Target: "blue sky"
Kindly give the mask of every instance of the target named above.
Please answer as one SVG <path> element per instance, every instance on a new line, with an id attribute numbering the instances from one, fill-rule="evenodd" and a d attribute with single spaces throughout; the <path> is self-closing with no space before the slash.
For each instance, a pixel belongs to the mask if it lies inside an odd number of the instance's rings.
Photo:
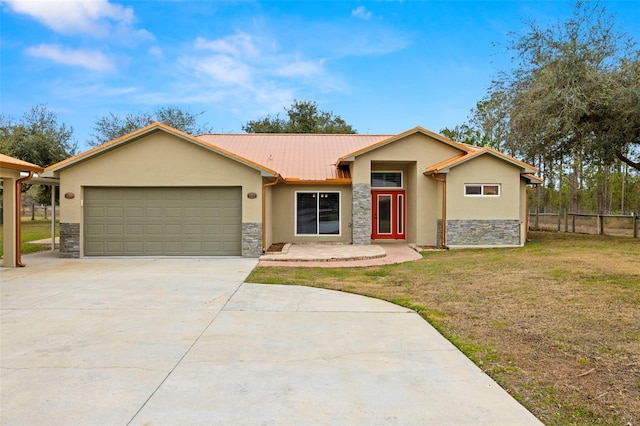
<path id="1" fill-rule="evenodd" d="M 574 4 L 563 1 L 231 1 L 118 1 L 96 0 L 74 1 L 6 1 L 1 3 L 1 113 L 18 118 L 32 106 L 43 103 L 58 114 L 59 121 L 74 128 L 74 137 L 84 150 L 97 116 L 152 110 L 157 106 L 175 105 L 193 112 L 203 112 L 202 121 L 213 127 L 215 132 L 240 133 L 246 121 L 279 113 L 295 99 L 316 101 L 321 109 L 335 112 L 362 133 L 395 134 L 419 125 L 435 131 L 463 123 L 476 102 L 482 98 L 498 70 L 510 67 L 510 59 L 504 48 L 508 32 L 523 32 L 527 18 L 545 26 L 569 16 Z M 601 1 L 608 11 L 616 13 L 619 28 L 640 42 L 640 1 Z"/>

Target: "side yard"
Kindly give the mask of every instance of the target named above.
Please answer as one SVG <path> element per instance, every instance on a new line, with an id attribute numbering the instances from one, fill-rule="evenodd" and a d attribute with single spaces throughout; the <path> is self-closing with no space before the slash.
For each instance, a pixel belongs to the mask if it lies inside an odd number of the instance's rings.
<path id="1" fill-rule="evenodd" d="M 51 238 L 51 221 L 39 219 L 32 221 L 27 218 L 23 218 L 21 229 L 21 243 L 22 254 L 32 253 L 50 249 L 51 245 L 30 244 L 27 242 Z M 4 225 L 0 225 L 0 257 L 3 256 L 4 251 L 3 242 L 3 237 Z M 59 236 L 59 229 L 58 222 L 56 222 L 56 236 Z"/>
<path id="2" fill-rule="evenodd" d="M 640 424 L 640 241 L 632 238 L 539 232 L 530 235 L 532 241 L 520 249 L 460 250 L 425 252 L 422 260 L 403 264 L 361 268 L 315 268 L 259 267 L 247 278 L 247 282 L 296 284 L 320 287 L 372 296 L 413 308 L 545 423 L 551 425 L 636 425 Z"/>

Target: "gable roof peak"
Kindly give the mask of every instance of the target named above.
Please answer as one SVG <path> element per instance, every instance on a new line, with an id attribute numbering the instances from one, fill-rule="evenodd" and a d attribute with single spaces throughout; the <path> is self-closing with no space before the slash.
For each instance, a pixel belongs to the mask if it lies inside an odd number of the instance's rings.
<path id="1" fill-rule="evenodd" d="M 255 169 L 270 176 L 278 176 L 277 172 L 269 168 L 256 163 L 227 150 L 222 149 L 172 127 L 156 121 L 142 128 L 71 157 L 46 168 L 44 173 L 48 176 L 54 176 L 54 174 L 77 163 L 82 162 L 106 152 L 155 132 L 161 131 L 208 150 L 213 151 L 223 156 L 239 162 L 245 165 Z"/>

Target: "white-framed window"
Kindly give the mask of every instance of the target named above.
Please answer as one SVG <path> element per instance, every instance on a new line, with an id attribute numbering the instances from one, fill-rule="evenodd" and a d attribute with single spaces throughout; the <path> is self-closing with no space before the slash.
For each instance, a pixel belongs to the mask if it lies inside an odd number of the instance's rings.
<path id="1" fill-rule="evenodd" d="M 371 171 L 371 188 L 403 188 L 402 176 L 402 172 L 398 171 Z"/>
<path id="2" fill-rule="evenodd" d="M 501 184 L 465 184 L 465 196 L 478 196 L 482 197 L 485 196 L 492 197 L 496 197 L 500 196 L 501 192 Z"/>
<path id="3" fill-rule="evenodd" d="M 340 235 L 341 224 L 340 211 L 340 192 L 322 191 L 300 191 L 295 193 L 295 235 Z"/>

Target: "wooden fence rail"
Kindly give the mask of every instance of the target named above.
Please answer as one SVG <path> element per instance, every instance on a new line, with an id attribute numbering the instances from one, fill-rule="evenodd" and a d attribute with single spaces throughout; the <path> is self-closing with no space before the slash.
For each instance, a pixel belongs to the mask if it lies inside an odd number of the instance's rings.
<path id="1" fill-rule="evenodd" d="M 529 212 L 529 226 L 531 230 L 550 230 L 560 232 L 567 232 L 605 235 L 631 236 L 638 239 L 639 234 L 640 216 L 635 213 L 631 215 L 604 215 L 592 214 L 570 213 L 565 211 L 563 214 L 553 213 L 538 213 L 534 212 Z"/>

